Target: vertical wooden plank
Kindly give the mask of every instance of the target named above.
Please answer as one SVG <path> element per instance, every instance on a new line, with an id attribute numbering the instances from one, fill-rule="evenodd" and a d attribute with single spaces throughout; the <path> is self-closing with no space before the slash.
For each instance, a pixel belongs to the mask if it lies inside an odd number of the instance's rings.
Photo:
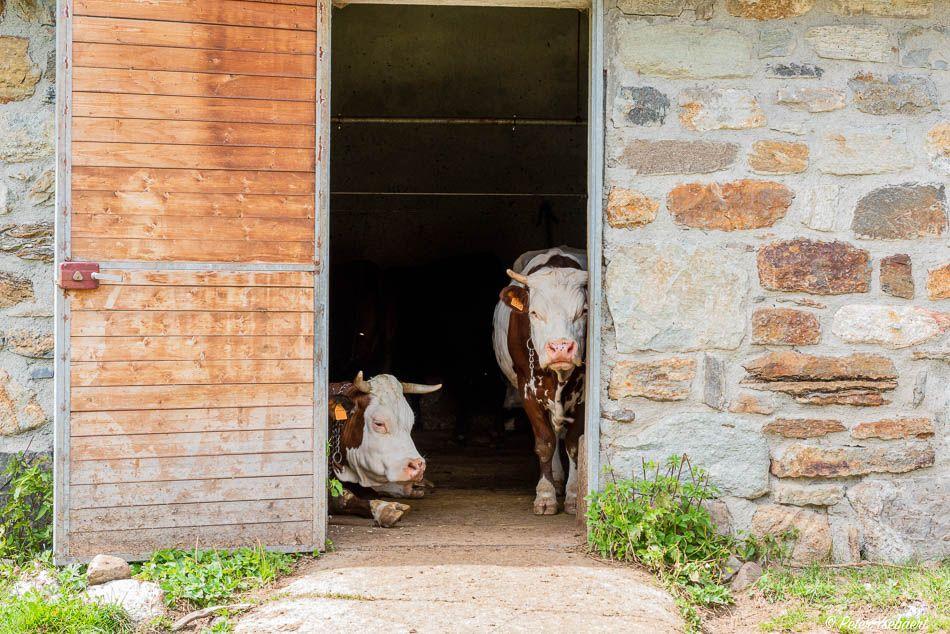
<path id="1" fill-rule="evenodd" d="M 603 304 L 601 300 L 602 288 L 602 244 L 603 230 L 602 223 L 604 199 L 603 183 L 604 179 L 604 117 L 605 109 L 604 76 L 606 69 L 604 62 L 604 0 L 592 0 L 589 16 L 589 26 L 588 155 L 587 247 L 589 279 L 588 288 L 589 314 L 586 371 L 585 405 L 586 472 L 587 492 L 599 491 L 600 463 L 601 380 L 601 337 Z"/>
<path id="2" fill-rule="evenodd" d="M 58 271 L 60 264 L 70 259 L 71 171 L 72 55 L 72 0 L 57 0 L 56 53 L 57 58 L 56 92 L 58 99 L 55 117 L 57 134 L 56 153 L 54 276 Z M 57 286 L 54 299 L 54 337 L 55 341 L 54 376 L 54 505 L 53 531 L 54 557 L 57 563 L 62 563 L 69 552 L 69 370 L 69 307 L 65 292 Z"/>
<path id="3" fill-rule="evenodd" d="M 328 312 L 327 305 L 329 290 L 329 207 L 330 181 L 329 176 L 331 44 L 331 0 L 317 0 L 316 119 L 317 141 L 316 145 L 315 220 L 315 262 L 316 266 L 314 296 L 314 403 L 313 446 L 314 498 L 313 535 L 314 547 L 321 550 L 325 550 L 328 516 L 326 487 L 328 478 L 326 453 L 328 397 Z"/>

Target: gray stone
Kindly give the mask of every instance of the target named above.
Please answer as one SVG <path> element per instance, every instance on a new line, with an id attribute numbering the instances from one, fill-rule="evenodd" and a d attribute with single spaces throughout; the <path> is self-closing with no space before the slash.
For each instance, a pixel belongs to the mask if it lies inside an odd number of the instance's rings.
<path id="1" fill-rule="evenodd" d="M 164 598 L 164 591 L 155 583 L 130 579 L 114 580 L 101 585 L 90 586 L 86 591 L 86 597 L 88 601 L 103 604 L 114 604 L 123 607 L 135 623 L 142 623 L 165 615 Z"/>
<path id="2" fill-rule="evenodd" d="M 31 110 L 17 113 L 0 113 L 0 161 L 10 163 L 20 163 L 41 160 L 47 160 L 54 156 L 54 116 L 51 110 Z"/>
<path id="3" fill-rule="evenodd" d="M 8 214 L 11 210 L 11 197 L 9 189 L 1 180 L 0 183 L 0 215 Z"/>
<path id="4" fill-rule="evenodd" d="M 816 231 L 831 232 L 836 230 L 838 223 L 839 212 L 841 208 L 840 200 L 843 188 L 842 184 L 838 180 L 827 177 L 821 177 L 806 189 L 806 202 L 803 206 L 801 221 L 803 225 Z"/>
<path id="5" fill-rule="evenodd" d="M 917 27 L 899 34 L 900 58 L 900 66 L 924 68 L 935 70 L 950 70 L 950 30 L 946 27 L 921 28 Z"/>
<path id="6" fill-rule="evenodd" d="M 746 589 L 752 585 L 762 576 L 763 572 L 761 565 L 756 562 L 745 562 L 737 573 L 731 584 L 732 591 L 738 593 Z"/>
<path id="7" fill-rule="evenodd" d="M 785 506 L 774 504 L 765 504 L 757 509 L 753 518 L 751 532 L 758 537 L 769 535 L 780 537 L 787 531 L 794 530 L 797 534 L 790 555 L 790 564 L 798 566 L 807 565 L 827 560 L 831 553 L 832 544 L 829 521 L 826 514 L 802 508 Z"/>
<path id="8" fill-rule="evenodd" d="M 832 88 L 821 88 L 798 87 L 781 89 L 777 92 L 776 103 L 794 110 L 803 111 L 814 113 L 838 110 L 846 106 L 846 95 L 844 91 Z"/>
<path id="9" fill-rule="evenodd" d="M 131 578 L 131 569 L 128 563 L 124 560 L 118 557 L 100 554 L 94 557 L 88 565 L 87 572 L 87 582 L 89 586 L 99 585 L 112 581 Z"/>
<path id="10" fill-rule="evenodd" d="M 619 474 L 640 473 L 641 459 L 650 460 L 663 464 L 670 455 L 687 454 L 694 467 L 700 467 L 708 473 L 710 482 L 724 494 L 746 498 L 757 498 L 767 493 L 769 488 L 769 470 L 768 443 L 755 424 L 732 414 L 683 412 L 671 415 L 641 430 L 627 428 L 612 441 L 612 465 Z"/>
<path id="11" fill-rule="evenodd" d="M 664 123 L 670 104 L 669 98 L 657 89 L 649 86 L 641 87 L 625 87 L 621 89 L 622 108 L 626 121 L 639 126 L 660 126 Z"/>
<path id="12" fill-rule="evenodd" d="M 858 519 L 864 535 L 864 554 L 868 560 L 903 563 L 911 559 L 938 561 L 950 556 L 950 502 L 946 493 L 950 490 L 950 477 L 946 471 L 926 476 L 888 480 L 881 479 L 867 480 L 850 488 L 847 495 Z"/>
<path id="13" fill-rule="evenodd" d="M 806 33 L 805 38 L 819 57 L 870 62 L 889 62 L 893 56 L 889 32 L 885 27 L 877 26 L 836 25 L 812 27 Z"/>
<path id="14" fill-rule="evenodd" d="M 911 168 L 914 164 L 914 158 L 910 151 L 910 145 L 903 130 L 895 128 L 880 129 L 867 128 L 858 130 L 830 131 L 821 136 L 818 152 L 813 153 L 817 167 L 822 173 L 838 175 L 860 175 L 896 172 Z"/>
<path id="15" fill-rule="evenodd" d="M 855 234 L 862 238 L 888 240 L 901 240 L 941 236 L 947 228 L 946 194 L 944 185 L 926 185 L 915 183 L 906 183 L 901 185 L 883 187 L 872 191 L 860 199 L 856 206 L 851 227 Z"/>
<path id="16" fill-rule="evenodd" d="M 606 277 L 606 297 L 615 325 L 618 352 L 628 353 L 646 350 L 681 352 L 708 348 L 735 349 L 742 341 L 746 327 L 746 303 L 750 285 L 748 273 L 738 260 L 720 247 L 707 247 L 690 250 L 675 243 L 631 245 L 618 250 L 608 263 Z"/>
<path id="17" fill-rule="evenodd" d="M 618 52 L 620 60 L 626 67 L 642 74 L 684 79 L 721 78 L 745 77 L 752 75 L 752 42 L 736 31 L 674 24 L 642 24 L 634 22 L 621 22 L 618 31 Z"/>
<path id="18" fill-rule="evenodd" d="M 836 13 L 846 16 L 868 15 L 882 17 L 920 18 L 930 16 L 933 11 L 934 0 L 832 0 L 832 7 Z"/>
<path id="19" fill-rule="evenodd" d="M 55 198 L 55 172 L 49 169 L 36 179 L 29 193 L 29 199 L 32 204 L 37 205 L 52 205 Z"/>
<path id="20" fill-rule="evenodd" d="M 935 111 L 940 106 L 936 86 L 930 78 L 903 74 L 893 74 L 885 81 L 871 74 L 864 73 L 854 77 L 847 83 L 854 94 L 854 102 L 857 109 L 868 114 L 881 115 L 892 115 L 897 114 L 915 116 Z"/>
<path id="21" fill-rule="evenodd" d="M 738 144 L 707 141 L 669 140 L 633 140 L 620 148 L 620 156 L 613 162 L 617 165 L 635 170 L 638 174 L 645 175 L 676 174 L 699 174 L 710 173 L 726 169 L 735 163 L 739 149 Z"/>
<path id="22" fill-rule="evenodd" d="M 814 64 L 792 63 L 786 64 L 771 64 L 767 65 L 766 70 L 767 75 L 771 77 L 790 78 L 820 79 L 824 73 L 824 69 Z"/>
<path id="23" fill-rule="evenodd" d="M 754 95 L 750 91 L 728 88 L 702 88 L 685 90 L 679 95 L 680 121 L 685 129 L 702 132 L 716 130 L 737 130 L 761 127 L 766 124 L 766 117 Z"/>
<path id="24" fill-rule="evenodd" d="M 856 304 L 844 306 L 835 313 L 832 329 L 833 333 L 847 343 L 856 344 L 876 344 L 892 349 L 904 348 L 920 344 L 935 338 L 950 328 L 950 313 L 942 313 L 919 306 L 903 305 L 899 306 Z"/>
<path id="25" fill-rule="evenodd" d="M 786 28 L 777 28 L 775 29 L 768 29 L 759 31 L 759 38 L 756 48 L 757 56 L 761 58 L 782 57 L 790 55 L 796 49 L 796 44 L 792 31 Z"/>
<path id="26" fill-rule="evenodd" d="M 781 481 L 774 486 L 772 494 L 774 500 L 779 503 L 797 506 L 831 506 L 836 504 L 844 498 L 845 490 L 842 485 L 834 484 L 826 484 L 804 485 Z"/>
<path id="27" fill-rule="evenodd" d="M 714 409 L 721 411 L 725 409 L 725 365 L 722 359 L 707 353 L 704 357 L 704 386 L 703 399 L 705 404 Z"/>
<path id="28" fill-rule="evenodd" d="M 623 13 L 630 15 L 665 16 L 676 17 L 680 16 L 689 4 L 689 0 L 620 0 L 618 3 L 618 9 Z"/>
<path id="29" fill-rule="evenodd" d="M 30 370 L 30 378 L 33 380 L 39 380 L 50 379 L 54 377 L 54 372 L 52 368 L 40 366 L 41 367 L 35 367 Z"/>
<path id="30" fill-rule="evenodd" d="M 722 574 L 724 580 L 728 581 L 735 577 L 741 568 L 743 564 L 735 555 L 730 555 L 723 567 Z"/>

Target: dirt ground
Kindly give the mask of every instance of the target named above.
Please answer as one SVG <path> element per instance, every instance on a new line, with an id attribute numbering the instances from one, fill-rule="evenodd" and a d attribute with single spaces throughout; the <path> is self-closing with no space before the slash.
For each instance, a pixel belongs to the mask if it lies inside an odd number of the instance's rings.
<path id="1" fill-rule="evenodd" d="M 635 632 L 658 633 L 681 631 L 682 623 L 671 597 L 647 574 L 631 567 L 606 565 L 585 556 L 574 516 L 562 514 L 538 518 L 531 513 L 534 474 L 533 455 L 517 444 L 505 450 L 487 448 L 445 449 L 433 454 L 423 450 L 431 466 L 428 474 L 439 487 L 427 498 L 411 501 L 412 511 L 396 529 L 380 529 L 357 517 L 334 517 L 330 532 L 335 550 L 307 565 L 280 585 L 261 606 L 243 616 L 235 628 L 238 633 L 356 631 L 418 632 L 533 631 Z"/>

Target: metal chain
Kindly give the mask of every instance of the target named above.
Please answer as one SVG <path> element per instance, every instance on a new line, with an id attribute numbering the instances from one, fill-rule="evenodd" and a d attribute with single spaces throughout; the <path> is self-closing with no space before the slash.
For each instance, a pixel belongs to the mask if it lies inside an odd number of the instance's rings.
<path id="1" fill-rule="evenodd" d="M 331 416 L 330 443 L 330 461 L 333 468 L 337 470 L 343 469 L 342 431 L 346 421 L 340 421 L 336 420 L 335 416 Z"/>
<path id="2" fill-rule="evenodd" d="M 529 383 L 534 386 L 535 380 L 535 372 L 534 370 L 536 358 L 536 354 L 531 337 L 529 336 L 527 340 L 528 357 L 530 378 Z"/>

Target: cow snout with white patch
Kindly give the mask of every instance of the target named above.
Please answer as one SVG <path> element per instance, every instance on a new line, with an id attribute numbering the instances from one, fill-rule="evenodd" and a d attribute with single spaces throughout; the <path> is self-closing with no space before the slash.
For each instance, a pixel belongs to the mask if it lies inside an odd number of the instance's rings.
<path id="1" fill-rule="evenodd" d="M 411 434 L 415 416 L 404 394 L 427 394 L 440 389 L 442 385 L 425 385 L 401 382 L 392 375 L 382 374 L 367 380 L 360 371 L 353 382 L 331 384 L 330 431 L 331 467 L 345 489 L 343 495 L 334 500 L 334 510 L 373 518 L 382 526 L 391 526 L 409 510 L 408 505 L 374 499 L 375 493 L 394 497 L 422 497 L 428 484 L 424 478 L 426 463 L 414 444 Z"/>
<path id="2" fill-rule="evenodd" d="M 507 272 L 513 283 L 502 290 L 494 315 L 493 346 L 500 369 L 521 398 L 535 437 L 535 449 L 541 469 L 534 505 L 535 514 L 557 514 L 557 491 L 564 486 L 564 473 L 558 445 L 563 441 L 569 458 L 569 471 L 566 484 L 564 510 L 570 513 L 576 512 L 577 484 L 576 464 L 579 437 L 583 433 L 584 359 L 587 322 L 587 286 L 586 253 L 581 250 L 560 247 L 523 254 Z"/>

